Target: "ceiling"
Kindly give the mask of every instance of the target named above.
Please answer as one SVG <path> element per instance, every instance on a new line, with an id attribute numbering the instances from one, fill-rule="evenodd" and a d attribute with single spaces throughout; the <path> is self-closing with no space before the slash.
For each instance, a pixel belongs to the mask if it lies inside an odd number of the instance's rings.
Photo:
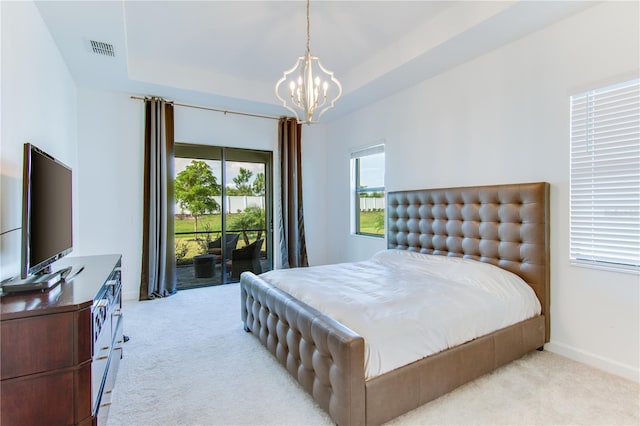
<path id="1" fill-rule="evenodd" d="M 122 91 L 135 95 L 157 95 L 179 102 L 258 114 L 281 115 L 289 113 L 278 102 L 274 92 L 275 83 L 305 50 L 306 6 L 304 1 L 236 1 L 36 1 L 37 6 L 74 78 L 79 85 Z M 312 0 L 310 6 L 311 51 L 341 81 L 344 93 L 335 108 L 324 115 L 323 120 L 338 116 L 408 87 L 588 7 L 594 3 L 579 1 L 331 1 Z M 90 40 L 113 44 L 114 56 L 99 55 L 92 52 Z"/>

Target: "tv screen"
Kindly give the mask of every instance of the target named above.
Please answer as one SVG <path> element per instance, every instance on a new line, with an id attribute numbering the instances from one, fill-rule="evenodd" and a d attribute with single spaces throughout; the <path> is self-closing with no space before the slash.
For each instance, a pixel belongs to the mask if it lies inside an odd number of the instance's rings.
<path id="1" fill-rule="evenodd" d="M 40 272 L 48 272 L 50 264 L 72 251 L 72 172 L 70 168 L 30 143 L 24 143 L 22 234 L 22 267 L 21 275 L 23 279 Z"/>

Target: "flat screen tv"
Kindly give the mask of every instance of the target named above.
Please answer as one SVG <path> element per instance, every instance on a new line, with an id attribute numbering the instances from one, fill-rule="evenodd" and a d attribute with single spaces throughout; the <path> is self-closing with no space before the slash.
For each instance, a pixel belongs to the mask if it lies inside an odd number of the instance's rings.
<path id="1" fill-rule="evenodd" d="M 25 279 L 35 275 L 42 275 L 51 273 L 51 264 L 71 252 L 73 248 L 72 239 L 72 170 L 67 166 L 42 150 L 29 143 L 24 143 L 23 179 L 22 236 L 21 277 Z"/>

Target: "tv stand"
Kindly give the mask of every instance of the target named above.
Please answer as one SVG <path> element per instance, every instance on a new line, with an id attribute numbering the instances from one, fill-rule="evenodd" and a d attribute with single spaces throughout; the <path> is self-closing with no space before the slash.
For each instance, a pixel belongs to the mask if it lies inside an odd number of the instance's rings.
<path id="1" fill-rule="evenodd" d="M 26 292 L 4 295 L 0 300 L 0 347 L 2 358 L 0 365 L 0 425 L 28 425 L 43 424 L 97 426 L 105 424 L 117 372 L 123 349 L 123 320 L 121 312 L 121 255 L 103 255 L 103 256 L 69 257 L 56 262 L 56 268 L 72 267 L 72 274 L 84 267 L 82 274 L 76 276 L 73 281 L 59 280 L 58 285 L 46 292 Z"/>
<path id="2" fill-rule="evenodd" d="M 54 287 L 59 284 L 62 278 L 60 272 L 53 272 L 51 273 L 47 273 L 32 275 L 24 279 L 17 278 L 9 281 L 2 284 L 2 295 L 7 294 L 32 291 L 45 291 Z"/>
<path id="3" fill-rule="evenodd" d="M 84 265 L 80 266 L 76 268 L 75 266 L 73 269 L 68 269 L 68 271 L 62 275 L 63 279 L 67 282 L 71 281 L 79 274 L 84 270 Z"/>

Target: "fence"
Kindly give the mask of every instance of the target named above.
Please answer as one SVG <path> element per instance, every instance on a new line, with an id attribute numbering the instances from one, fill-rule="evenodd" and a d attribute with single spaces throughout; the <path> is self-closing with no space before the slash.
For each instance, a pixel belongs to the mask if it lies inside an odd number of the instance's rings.
<path id="1" fill-rule="evenodd" d="M 385 209 L 385 197 L 360 197 L 360 211 L 377 211 Z"/>
<path id="2" fill-rule="evenodd" d="M 265 197 L 261 196 L 226 196 L 225 213 L 239 213 L 244 211 L 248 207 L 258 207 L 264 209 L 265 207 Z M 377 211 L 385 209 L 385 197 L 360 197 L 360 211 Z M 189 210 L 184 210 L 179 207 L 178 202 L 175 205 L 175 211 L 186 215 L 190 214 Z M 215 201 L 222 207 L 222 196 L 214 196 Z"/>
<path id="3" fill-rule="evenodd" d="M 265 207 L 265 196 L 226 196 L 225 205 L 225 213 L 239 213 L 244 211 L 248 207 L 258 207 L 264 209 Z M 179 214 L 183 214 L 187 215 L 190 214 L 189 210 L 181 209 L 177 202 L 175 205 L 175 212 Z M 214 200 L 222 207 L 222 196 L 213 196 Z"/>

